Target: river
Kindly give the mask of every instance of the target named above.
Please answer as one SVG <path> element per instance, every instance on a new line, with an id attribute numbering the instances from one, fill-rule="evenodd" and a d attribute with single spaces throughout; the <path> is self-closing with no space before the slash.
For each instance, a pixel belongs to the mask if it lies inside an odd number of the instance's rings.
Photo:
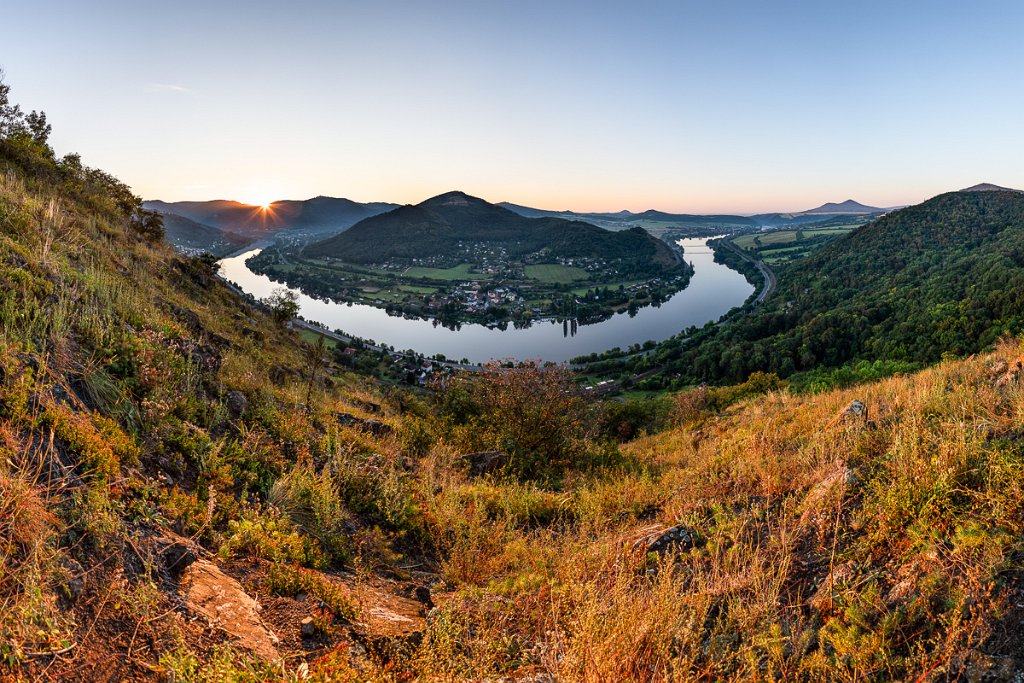
<path id="1" fill-rule="evenodd" d="M 573 334 L 570 326 L 556 321 L 535 321 L 530 328 L 501 330 L 475 324 L 464 324 L 457 332 L 428 320 L 390 316 L 385 310 L 367 305 L 342 303 L 320 300 L 299 292 L 300 314 L 307 320 L 316 321 L 345 333 L 392 346 L 399 350 L 411 349 L 428 356 L 440 353 L 453 360 L 467 358 L 475 363 L 495 359 L 539 359 L 561 362 L 576 357 L 617 347 L 624 348 L 650 340 L 661 341 L 693 325 L 700 326 L 718 319 L 734 307 L 741 305 L 754 290 L 742 274 L 714 261 L 705 238 L 679 240 L 685 259 L 693 265 L 694 273 L 687 288 L 675 294 L 660 305 L 641 308 L 632 319 L 624 312 L 596 324 L 578 326 Z M 282 285 L 249 270 L 244 261 L 261 251 L 256 248 L 220 261 L 220 275 L 256 298 L 263 298 Z"/>

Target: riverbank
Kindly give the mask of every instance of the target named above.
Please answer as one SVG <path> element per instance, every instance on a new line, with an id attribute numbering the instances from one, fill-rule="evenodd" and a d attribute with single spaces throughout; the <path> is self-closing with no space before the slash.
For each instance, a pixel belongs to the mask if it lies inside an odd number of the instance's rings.
<path id="1" fill-rule="evenodd" d="M 379 344 L 401 350 L 408 349 L 427 357 L 443 354 L 446 358 L 469 359 L 475 366 L 491 360 L 528 359 L 562 362 L 581 356 L 667 339 L 692 326 L 698 327 L 717 320 L 734 308 L 742 305 L 755 289 L 740 272 L 715 261 L 706 239 L 682 240 L 684 254 L 695 270 L 688 287 L 657 305 L 641 309 L 631 316 L 626 311 L 594 325 L 573 324 L 568 320 L 534 322 L 530 327 L 518 328 L 509 324 L 505 330 L 474 324 L 455 325 L 451 330 L 436 322 L 388 314 L 385 310 L 358 304 L 342 304 L 312 297 L 296 289 L 302 317 L 351 336 L 374 340 Z M 221 275 L 258 300 L 284 285 L 252 271 L 244 261 L 259 250 L 253 249 L 219 262 Z"/>

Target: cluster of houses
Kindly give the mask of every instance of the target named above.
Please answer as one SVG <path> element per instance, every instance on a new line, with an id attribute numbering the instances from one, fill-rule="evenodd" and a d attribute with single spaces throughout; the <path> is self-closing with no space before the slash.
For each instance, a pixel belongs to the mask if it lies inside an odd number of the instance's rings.
<path id="1" fill-rule="evenodd" d="M 471 313 L 481 313 L 495 307 L 512 307 L 523 302 L 523 298 L 514 290 L 508 287 L 502 286 L 487 288 L 479 282 L 464 282 L 453 287 L 450 291 L 434 295 L 428 306 L 433 309 L 439 309 L 448 304 L 454 303 L 464 310 Z"/>

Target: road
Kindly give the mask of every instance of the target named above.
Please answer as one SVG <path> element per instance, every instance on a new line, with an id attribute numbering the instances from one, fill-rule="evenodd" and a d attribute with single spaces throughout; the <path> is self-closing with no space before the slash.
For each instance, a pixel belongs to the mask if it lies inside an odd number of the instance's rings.
<path id="1" fill-rule="evenodd" d="M 724 245 L 745 260 L 754 263 L 764 278 L 764 282 L 761 290 L 754 301 L 754 305 L 760 305 L 777 287 L 777 278 L 773 271 L 761 260 L 754 258 L 738 247 L 730 240 L 725 240 Z"/>

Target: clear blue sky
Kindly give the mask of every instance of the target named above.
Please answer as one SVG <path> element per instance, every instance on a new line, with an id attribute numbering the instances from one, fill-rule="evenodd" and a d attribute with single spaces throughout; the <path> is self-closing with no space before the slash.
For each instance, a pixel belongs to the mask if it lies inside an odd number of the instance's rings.
<path id="1" fill-rule="evenodd" d="M 236 2 L 32 1 L 5 5 L 0 32 L 0 61 L 16 102 L 49 113 L 57 152 L 78 151 L 86 163 L 111 171 L 146 198 L 267 200 L 328 195 L 412 203 L 450 189 L 547 208 L 746 212 L 801 209 L 850 197 L 875 205 L 905 204 L 982 181 L 1024 188 L 1024 4 L 1018 1 L 936 2 L 743 1 L 607 2 L 592 1 Z"/>

